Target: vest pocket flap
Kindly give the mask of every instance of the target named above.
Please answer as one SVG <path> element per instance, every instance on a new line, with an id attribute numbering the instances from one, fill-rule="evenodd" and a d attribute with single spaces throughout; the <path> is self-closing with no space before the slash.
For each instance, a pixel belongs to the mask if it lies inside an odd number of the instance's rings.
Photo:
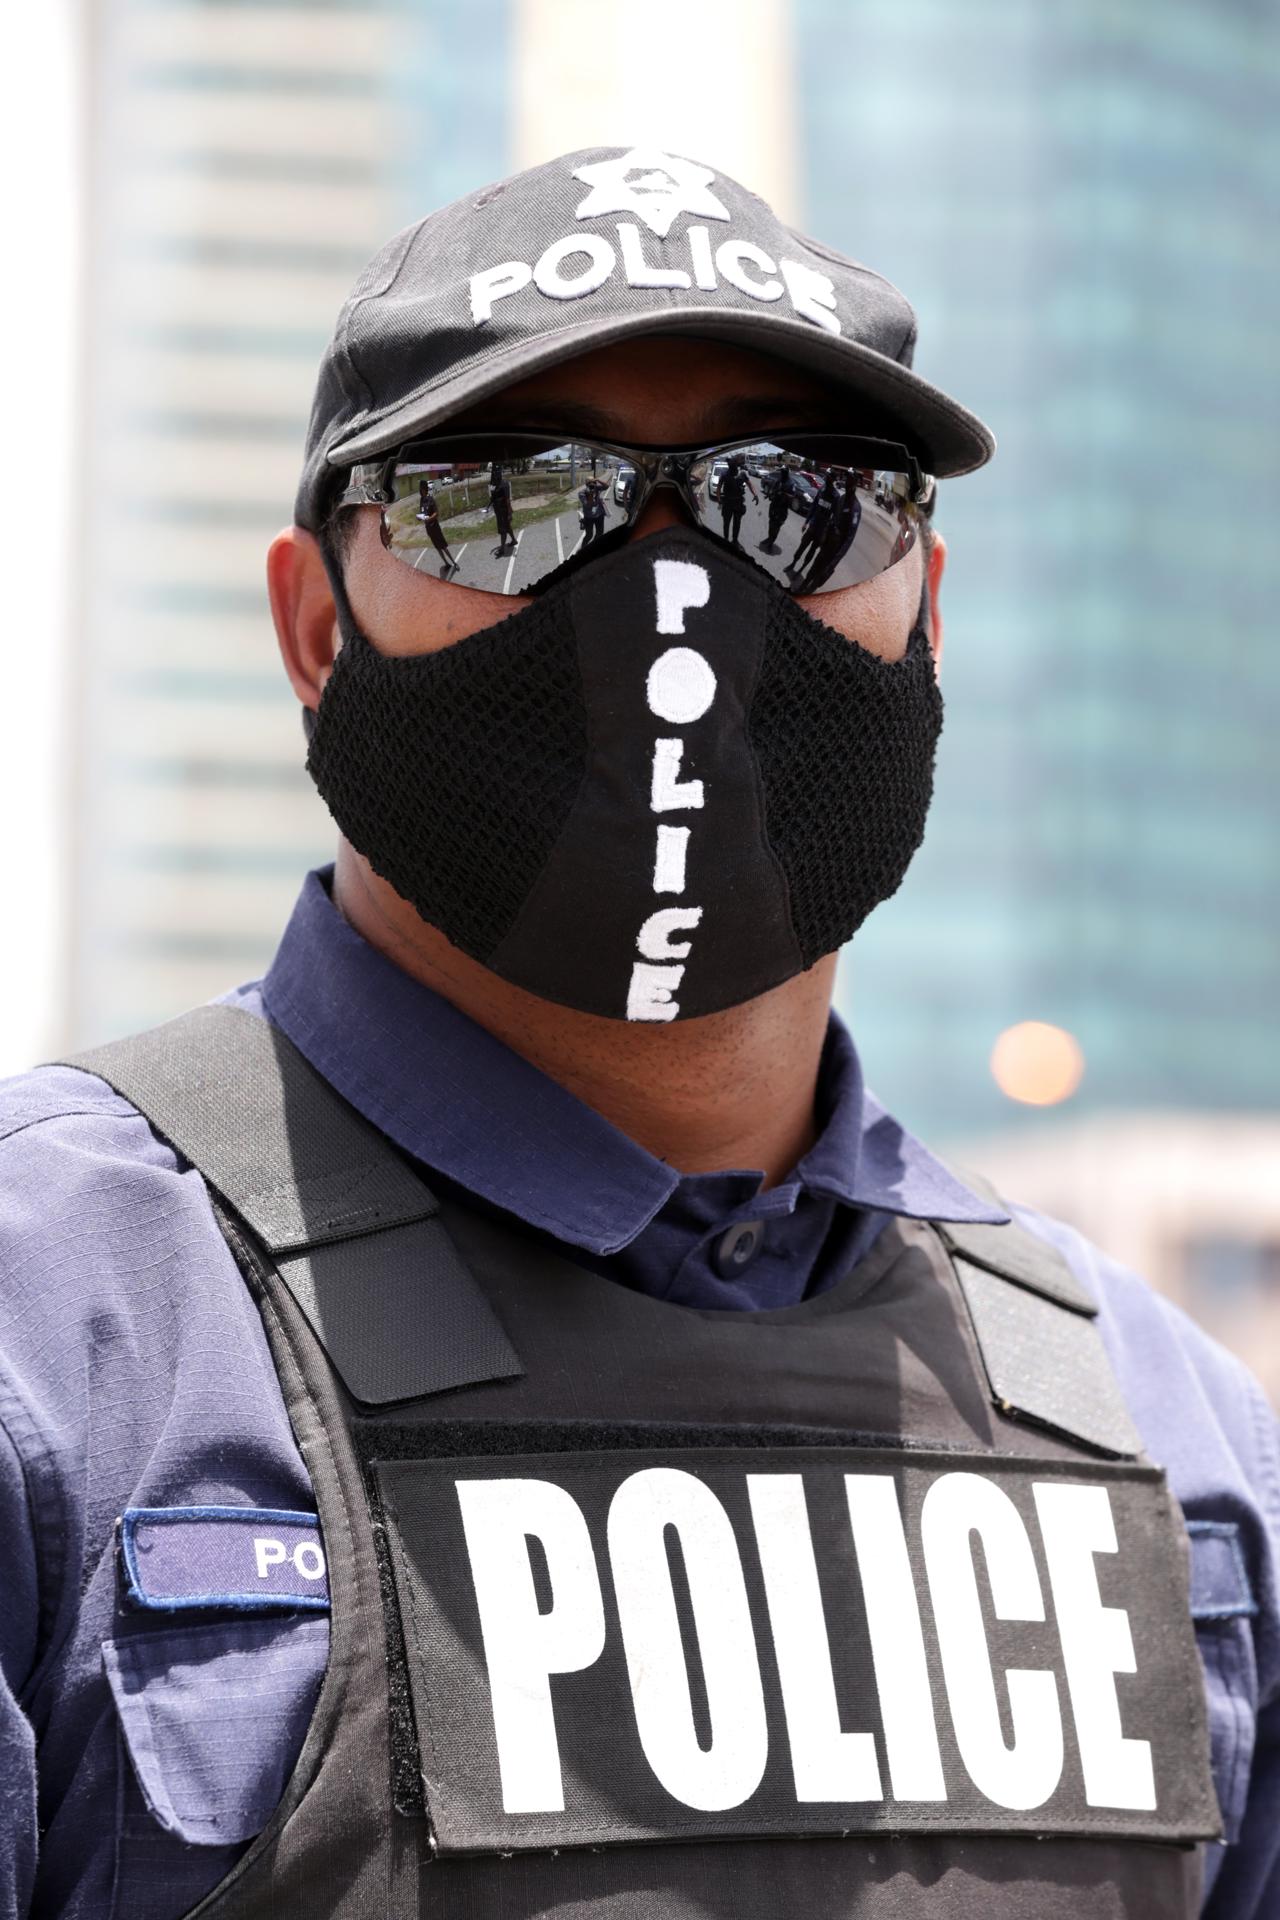
<path id="1" fill-rule="evenodd" d="M 486 1381 L 520 1376 L 524 1369 L 478 1285 L 461 1260 L 442 1222 L 432 1219 L 317 1248 L 278 1261 L 279 1272 L 351 1395 L 364 1406 L 379 1406 Z"/>
<path id="2" fill-rule="evenodd" d="M 309 1724 L 327 1659 L 328 1621 L 295 1617 L 239 1621 L 111 1639 L 103 1643 L 104 1666 L 128 1755 L 148 1810 L 161 1828 L 190 1845 L 225 1846 L 247 1842 L 262 1829 L 278 1804 Z"/>

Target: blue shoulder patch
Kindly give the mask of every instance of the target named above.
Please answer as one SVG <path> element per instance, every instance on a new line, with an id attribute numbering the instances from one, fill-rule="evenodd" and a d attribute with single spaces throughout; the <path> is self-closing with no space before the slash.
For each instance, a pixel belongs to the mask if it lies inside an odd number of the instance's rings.
<path id="1" fill-rule="evenodd" d="M 283 1608 L 328 1609 L 330 1603 L 326 1562 L 316 1514 L 241 1507 L 194 1506 L 127 1509 L 120 1522 L 120 1549 L 127 1599 L 137 1607 L 168 1612 L 213 1608 L 258 1611 Z"/>
<path id="2" fill-rule="evenodd" d="M 1236 1523 L 1191 1520 L 1186 1523 L 1191 1546 L 1190 1611 L 1195 1620 L 1207 1620 L 1256 1615 L 1257 1611 Z"/>

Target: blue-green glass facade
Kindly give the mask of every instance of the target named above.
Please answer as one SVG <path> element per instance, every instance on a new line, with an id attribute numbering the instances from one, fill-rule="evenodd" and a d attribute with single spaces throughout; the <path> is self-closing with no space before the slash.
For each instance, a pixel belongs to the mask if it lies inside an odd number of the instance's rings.
<path id="1" fill-rule="evenodd" d="M 994 1036 L 1018 1019 L 1050 1019 L 1077 1033 L 1088 1061 L 1078 1105 L 1273 1108 L 1280 1102 L 1280 823 L 1277 509 L 1280 505 L 1280 266 L 1273 235 L 1280 162 L 1280 34 L 1273 9 L 1250 0 L 1080 0 L 1066 8 L 1031 0 L 909 0 L 890 10 L 833 0 L 795 0 L 806 225 L 903 285 L 920 312 L 919 369 L 988 418 L 1001 444 L 991 468 L 942 488 L 938 521 L 952 548 L 945 593 L 947 725 L 930 837 L 902 892 L 857 938 L 841 983 L 874 1084 L 916 1125 L 955 1133 L 1018 1118 L 985 1065 Z"/>
<path id="2" fill-rule="evenodd" d="M 397 0 L 407 19 L 401 58 L 386 78 L 403 110 L 401 124 L 408 129 L 408 140 L 398 151 L 384 156 L 403 224 L 511 172 L 513 26 L 509 0 L 466 0 L 465 6 L 450 9 L 436 0 Z"/>

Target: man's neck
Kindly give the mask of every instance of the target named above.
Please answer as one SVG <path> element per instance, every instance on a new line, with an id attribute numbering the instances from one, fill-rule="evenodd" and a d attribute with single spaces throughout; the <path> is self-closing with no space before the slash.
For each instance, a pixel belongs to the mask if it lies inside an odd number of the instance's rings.
<path id="1" fill-rule="evenodd" d="M 663 1025 L 620 1022 L 578 1013 L 539 998 L 501 979 L 453 947 L 439 931 L 427 925 L 344 841 L 339 848 L 333 899 L 344 917 L 370 944 L 588 1105 L 647 1151 L 684 1173 L 732 1169 L 762 1169 L 770 1186 L 784 1178 L 816 1138 L 815 1092 L 834 974 L 834 955 L 754 1001 L 716 1015 Z"/>

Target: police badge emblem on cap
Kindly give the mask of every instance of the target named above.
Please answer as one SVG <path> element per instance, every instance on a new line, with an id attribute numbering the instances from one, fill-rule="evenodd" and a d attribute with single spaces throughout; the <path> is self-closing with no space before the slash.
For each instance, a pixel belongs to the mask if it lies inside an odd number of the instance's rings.
<path id="1" fill-rule="evenodd" d="M 518 379 L 597 347 L 638 334 L 672 333 L 722 339 L 803 366 L 849 397 L 859 431 L 908 442 L 927 471 L 941 478 L 969 471 L 991 458 L 995 440 L 979 419 L 911 371 L 917 324 L 909 301 L 883 276 L 786 226 L 758 196 L 704 164 L 644 147 L 587 149 L 544 163 L 437 210 L 391 239 L 360 276 L 339 317 L 320 370 L 295 514 L 300 526 L 321 525 L 341 475 L 355 463 L 401 444 Z"/>

